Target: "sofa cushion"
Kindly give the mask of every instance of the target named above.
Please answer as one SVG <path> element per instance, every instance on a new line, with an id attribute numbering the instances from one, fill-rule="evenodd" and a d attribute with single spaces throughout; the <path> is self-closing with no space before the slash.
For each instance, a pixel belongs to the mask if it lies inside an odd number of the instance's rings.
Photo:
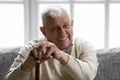
<path id="1" fill-rule="evenodd" d="M 0 49 L 0 80 L 3 80 L 6 73 L 9 69 L 14 60 L 15 56 L 16 57 L 19 50 L 19 46 L 18 48 L 4 48 Z"/>
<path id="2" fill-rule="evenodd" d="M 111 49 L 107 49 L 97 50 L 97 55 L 99 64 L 98 69 L 98 70 L 95 80 L 120 80 L 120 75 L 119 77 L 120 73 L 120 48 L 113 48 Z M 20 47 L 16 47 L 18 48 L 8 48 L 0 49 L 0 80 L 3 80 L 6 73 L 9 69 L 14 60 L 17 55 L 19 50 L 20 50 Z"/>
<path id="3" fill-rule="evenodd" d="M 97 55 L 99 64 L 98 69 L 97 75 L 95 79 L 96 80 L 120 80 L 120 48 L 111 48 L 113 49 L 109 49 L 97 50 Z"/>

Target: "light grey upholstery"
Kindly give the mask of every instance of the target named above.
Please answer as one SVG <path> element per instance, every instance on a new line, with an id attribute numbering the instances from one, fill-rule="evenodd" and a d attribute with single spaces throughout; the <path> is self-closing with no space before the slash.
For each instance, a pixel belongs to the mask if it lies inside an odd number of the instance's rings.
<path id="1" fill-rule="evenodd" d="M 98 72 L 96 77 L 95 80 L 120 80 L 120 48 L 111 48 L 113 49 L 108 49 L 104 50 L 106 49 L 101 50 L 97 50 L 97 55 L 99 64 L 98 68 Z"/>
<path id="2" fill-rule="evenodd" d="M 17 55 L 20 48 L 3 48 L 5 49 L 0 49 L 0 80 L 4 80 L 4 76 L 9 69 L 14 60 L 14 59 Z"/>

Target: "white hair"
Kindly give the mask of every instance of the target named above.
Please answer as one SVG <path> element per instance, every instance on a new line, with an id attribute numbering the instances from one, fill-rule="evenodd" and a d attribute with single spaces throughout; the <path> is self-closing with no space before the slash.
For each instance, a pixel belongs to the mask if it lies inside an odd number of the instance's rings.
<path id="1" fill-rule="evenodd" d="M 49 16 L 53 18 L 54 18 L 58 17 L 62 15 L 62 12 L 65 12 L 67 15 L 67 11 L 62 8 L 58 6 L 51 6 L 53 7 L 48 7 L 47 9 L 43 11 L 42 16 L 41 14 L 43 25 L 44 25 L 46 21 L 46 18 Z"/>

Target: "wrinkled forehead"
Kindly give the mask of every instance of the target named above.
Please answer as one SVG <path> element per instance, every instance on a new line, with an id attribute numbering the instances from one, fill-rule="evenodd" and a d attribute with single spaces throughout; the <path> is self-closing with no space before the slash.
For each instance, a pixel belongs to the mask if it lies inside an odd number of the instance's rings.
<path id="1" fill-rule="evenodd" d="M 69 19 L 68 15 L 63 14 L 63 15 L 56 17 L 54 17 L 48 16 L 46 19 L 47 24 L 48 22 L 51 23 L 60 23 L 69 22 L 70 21 L 70 17 Z"/>
<path id="2" fill-rule="evenodd" d="M 66 13 L 62 13 L 61 15 L 56 17 L 49 16 L 48 15 L 44 21 L 44 25 L 46 26 L 51 25 L 55 25 L 65 23 L 69 23 L 70 22 L 70 18 L 69 17 Z"/>

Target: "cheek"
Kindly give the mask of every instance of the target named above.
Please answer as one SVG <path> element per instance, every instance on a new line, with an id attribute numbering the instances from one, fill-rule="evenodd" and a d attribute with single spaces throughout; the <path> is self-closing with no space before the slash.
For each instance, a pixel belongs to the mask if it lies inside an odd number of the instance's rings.
<path id="1" fill-rule="evenodd" d="M 73 30 L 71 28 L 69 31 L 68 29 L 68 33 L 70 36 L 71 38 L 73 35 Z"/>
<path id="2" fill-rule="evenodd" d="M 57 34 L 52 32 L 48 32 L 46 36 L 46 38 L 52 41 L 54 41 L 56 38 Z"/>

